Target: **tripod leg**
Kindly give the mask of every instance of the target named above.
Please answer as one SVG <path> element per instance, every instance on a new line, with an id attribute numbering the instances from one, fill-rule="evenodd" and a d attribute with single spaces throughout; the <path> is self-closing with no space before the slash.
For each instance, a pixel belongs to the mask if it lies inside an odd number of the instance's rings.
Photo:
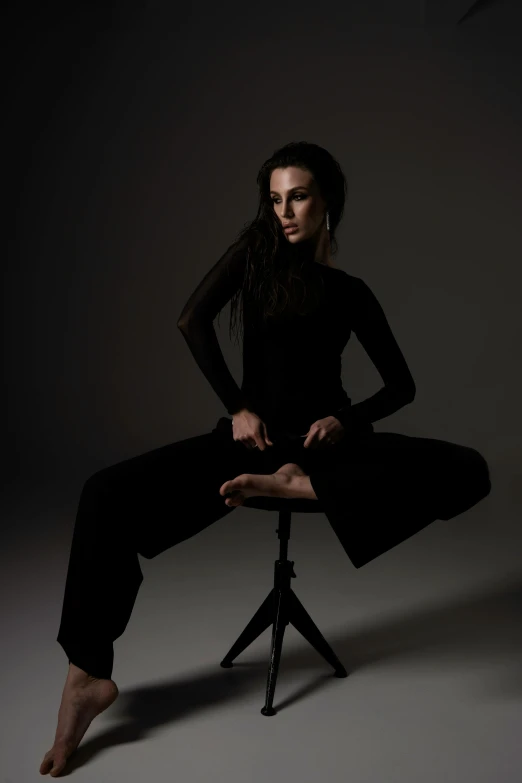
<path id="1" fill-rule="evenodd" d="M 232 666 L 232 661 L 243 651 L 265 630 L 273 623 L 274 613 L 274 587 L 259 608 L 221 662 L 222 668 L 228 668 Z"/>
<path id="2" fill-rule="evenodd" d="M 289 590 L 278 590 L 276 594 L 275 623 L 274 621 L 272 636 L 271 655 L 268 674 L 265 706 L 261 709 L 261 713 L 266 716 L 277 714 L 273 707 L 273 702 L 281 655 L 283 639 L 286 626 L 288 623 L 288 606 Z"/>
<path id="3" fill-rule="evenodd" d="M 335 676 L 340 677 L 344 677 L 348 676 L 345 669 L 301 603 L 295 593 L 291 590 L 289 596 L 289 611 L 288 618 L 294 627 L 322 656 L 335 670 Z"/>

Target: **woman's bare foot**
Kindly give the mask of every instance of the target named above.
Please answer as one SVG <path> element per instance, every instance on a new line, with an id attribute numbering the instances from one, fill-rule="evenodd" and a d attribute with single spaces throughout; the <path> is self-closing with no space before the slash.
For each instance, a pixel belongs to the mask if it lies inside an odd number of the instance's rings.
<path id="1" fill-rule="evenodd" d="M 70 662 L 69 670 L 63 692 L 58 717 L 58 723 L 53 747 L 45 754 L 44 759 L 40 767 L 40 773 L 44 775 L 49 773 L 54 777 L 60 774 L 66 766 L 66 761 L 78 746 L 93 718 L 106 709 L 115 701 L 119 692 L 115 682 L 110 679 L 98 679 L 89 675 Z"/>
<path id="2" fill-rule="evenodd" d="M 307 475 L 298 464 L 294 463 L 286 463 L 277 470 L 276 474 L 284 473 L 288 475 L 294 475 L 303 476 Z"/>
<path id="3" fill-rule="evenodd" d="M 230 506 L 242 505 L 245 499 L 251 496 L 268 496 L 288 498 L 298 498 L 317 499 L 307 474 L 296 463 L 287 463 L 273 474 L 242 474 L 230 481 L 225 482 L 219 490 L 221 495 L 231 494 L 231 497 L 226 499 L 225 503 Z"/>

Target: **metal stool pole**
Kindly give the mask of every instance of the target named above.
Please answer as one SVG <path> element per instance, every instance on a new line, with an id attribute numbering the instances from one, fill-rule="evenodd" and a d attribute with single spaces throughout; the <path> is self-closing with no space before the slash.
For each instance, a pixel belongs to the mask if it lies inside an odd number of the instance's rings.
<path id="1" fill-rule="evenodd" d="M 334 669 L 334 677 L 347 677 L 349 675 L 299 600 L 291 587 L 291 578 L 296 577 L 293 567 L 295 561 L 289 561 L 287 556 L 291 521 L 291 510 L 281 509 L 279 513 L 279 525 L 276 531 L 280 540 L 279 559 L 275 561 L 274 576 L 274 586 L 259 608 L 219 665 L 225 668 L 233 667 L 232 661 L 243 651 L 265 630 L 271 625 L 273 626 L 270 660 L 268 673 L 265 705 L 261 710 L 262 714 L 268 716 L 277 714 L 273 707 L 273 702 L 281 655 L 284 632 L 289 621 L 296 629 L 323 657 Z"/>

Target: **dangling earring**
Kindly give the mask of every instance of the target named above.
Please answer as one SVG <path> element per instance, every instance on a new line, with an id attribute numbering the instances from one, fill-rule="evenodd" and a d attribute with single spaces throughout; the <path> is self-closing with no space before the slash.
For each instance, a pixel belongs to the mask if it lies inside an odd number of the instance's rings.
<path id="1" fill-rule="evenodd" d="M 329 214 L 327 210 L 326 215 L 326 223 L 327 231 L 330 232 Z"/>

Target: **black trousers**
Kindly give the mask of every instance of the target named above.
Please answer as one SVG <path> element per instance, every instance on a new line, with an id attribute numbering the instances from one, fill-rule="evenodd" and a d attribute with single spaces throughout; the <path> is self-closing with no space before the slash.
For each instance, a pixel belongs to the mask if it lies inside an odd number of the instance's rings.
<path id="1" fill-rule="evenodd" d="M 476 449 L 441 440 L 408 436 L 391 432 L 347 434 L 335 444 L 314 449 L 303 449 L 304 438 L 294 438 L 268 430 L 274 445 L 261 452 L 232 439 L 232 419 L 221 418 L 212 431 L 155 449 L 98 471 L 85 481 L 79 500 L 69 560 L 58 640 L 70 661 L 96 678 L 111 678 L 113 665 L 113 643 L 126 629 L 143 577 L 137 553 L 149 559 L 189 538 L 237 509 L 226 505 L 219 491 L 222 484 L 242 473 L 272 473 L 288 461 L 298 463 L 308 475 L 322 509 L 353 565 L 358 569 L 437 519 L 449 519 L 469 509 L 491 492 L 488 463 Z"/>

